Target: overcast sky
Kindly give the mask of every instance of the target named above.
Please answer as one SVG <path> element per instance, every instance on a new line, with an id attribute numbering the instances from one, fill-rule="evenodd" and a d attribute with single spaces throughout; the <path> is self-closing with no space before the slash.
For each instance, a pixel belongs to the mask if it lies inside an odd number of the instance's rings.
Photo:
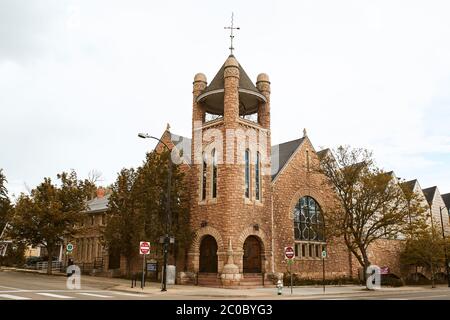
<path id="1" fill-rule="evenodd" d="M 236 57 L 253 81 L 260 72 L 268 73 L 272 83 L 271 107 L 273 144 L 299 138 L 305 126 L 316 149 L 344 144 L 373 150 L 379 165 L 405 179 L 417 178 L 423 188 L 437 185 L 443 194 L 450 191 L 450 1 L 444 1 L 280 1 L 78 1 L 44 0 L 34 1 L 0 0 L 0 164 L 8 178 L 10 193 L 18 193 L 34 187 L 46 176 L 54 177 L 59 172 L 74 168 L 83 179 L 92 168 L 102 172 L 105 184 L 113 182 L 120 168 L 140 165 L 147 151 L 154 147 L 154 141 L 138 139 L 137 133 L 143 131 L 159 136 L 169 121 L 174 133 L 191 136 L 192 84 L 194 73 L 203 72 L 210 81 L 228 56 L 229 38 L 223 27 L 229 24 L 231 12 L 235 13 L 235 24 L 241 28 L 235 39 Z"/>

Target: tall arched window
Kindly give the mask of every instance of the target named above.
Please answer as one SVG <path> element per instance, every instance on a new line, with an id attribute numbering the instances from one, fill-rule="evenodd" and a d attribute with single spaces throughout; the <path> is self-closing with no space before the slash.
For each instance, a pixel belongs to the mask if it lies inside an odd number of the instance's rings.
<path id="1" fill-rule="evenodd" d="M 251 150 L 247 149 L 245 151 L 245 197 L 248 198 L 250 197 L 250 151 Z"/>
<path id="2" fill-rule="evenodd" d="M 261 180 L 260 173 L 260 153 L 258 152 L 256 153 L 255 170 L 255 196 L 256 200 L 260 200 L 260 178 Z"/>
<path id="3" fill-rule="evenodd" d="M 216 151 L 214 148 L 212 151 L 212 198 L 216 198 L 217 196 L 217 158 Z"/>
<path id="4" fill-rule="evenodd" d="M 202 156 L 202 161 L 203 159 L 202 166 L 202 186 L 201 195 L 201 199 L 204 200 L 206 199 L 206 192 L 207 174 L 207 162 L 205 153 L 203 153 Z"/>
<path id="5" fill-rule="evenodd" d="M 325 250 L 324 221 L 322 211 L 319 205 L 315 199 L 309 196 L 304 196 L 297 203 L 294 210 L 294 235 L 296 243 L 295 249 L 296 253 L 296 256 L 304 258 L 320 258 L 322 250 Z"/>
<path id="6" fill-rule="evenodd" d="M 300 199 L 297 204 L 294 211 L 294 230 L 295 240 L 314 241 L 324 241 L 324 223 L 322 213 L 319 204 L 312 197 L 306 196 Z"/>

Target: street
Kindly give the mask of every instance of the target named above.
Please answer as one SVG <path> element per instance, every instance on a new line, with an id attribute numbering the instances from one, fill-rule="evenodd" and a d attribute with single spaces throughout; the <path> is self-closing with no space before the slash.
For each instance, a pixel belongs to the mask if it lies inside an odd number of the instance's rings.
<path id="1" fill-rule="evenodd" d="M 414 287 L 384 288 L 374 291 L 368 291 L 358 286 L 328 286 L 324 295 L 321 287 L 295 287 L 291 296 L 290 287 L 284 287 L 282 295 L 277 295 L 276 288 L 230 289 L 189 286 L 169 286 L 167 292 L 161 292 L 158 283 L 150 283 L 142 290 L 137 282 L 137 288 L 131 288 L 130 280 L 87 276 L 82 276 L 80 289 L 75 290 L 67 289 L 66 284 L 67 278 L 63 276 L 50 276 L 43 274 L 20 272 L 9 270 L 0 270 L 0 300 L 150 300 L 203 300 L 207 299 L 256 300 L 376 300 L 450 300 L 450 289 L 446 286 L 439 286 L 433 289 L 429 287 Z"/>

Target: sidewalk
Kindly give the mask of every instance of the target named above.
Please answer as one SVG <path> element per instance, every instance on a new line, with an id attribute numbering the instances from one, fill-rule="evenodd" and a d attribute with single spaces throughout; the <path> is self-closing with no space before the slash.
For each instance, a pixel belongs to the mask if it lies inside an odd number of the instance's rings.
<path id="1" fill-rule="evenodd" d="M 156 283 L 147 284 L 144 289 L 140 289 L 140 284 L 138 281 L 138 287 L 131 288 L 131 284 L 127 286 L 120 285 L 112 288 L 114 290 L 149 294 L 162 297 L 165 295 L 175 296 L 181 299 L 191 299 L 196 297 L 200 298 L 204 297 L 215 298 L 238 298 L 273 299 L 285 297 L 300 297 L 304 298 L 311 297 L 316 297 L 320 295 L 330 296 L 339 295 L 347 295 L 354 296 L 371 294 L 375 296 L 389 292 L 414 292 L 423 291 L 431 289 L 430 287 L 416 287 L 408 286 L 395 288 L 389 287 L 383 287 L 379 290 L 371 291 L 367 290 L 364 286 L 349 285 L 337 286 L 326 286 L 324 294 L 322 286 L 310 286 L 294 287 L 292 296 L 290 287 L 284 287 L 281 296 L 277 295 L 277 288 L 228 289 L 186 285 L 171 285 L 167 287 L 167 292 L 161 292 L 160 284 Z"/>

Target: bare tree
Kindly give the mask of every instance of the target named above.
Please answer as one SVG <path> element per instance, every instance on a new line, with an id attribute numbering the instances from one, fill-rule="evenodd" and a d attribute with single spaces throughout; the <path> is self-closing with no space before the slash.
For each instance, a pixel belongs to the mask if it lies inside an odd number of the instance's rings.
<path id="1" fill-rule="evenodd" d="M 407 193 L 397 182 L 392 173 L 386 172 L 376 166 L 371 152 L 364 149 L 353 149 L 347 146 L 341 146 L 322 157 L 319 171 L 328 178 L 326 183 L 330 184 L 334 187 L 338 200 L 336 205 L 326 213 L 327 225 L 327 234 L 343 237 L 346 245 L 365 271 L 371 263 L 368 254 L 369 246 L 379 239 L 393 239 L 413 233 L 415 229 L 422 225 L 425 209 L 415 193 Z"/>

